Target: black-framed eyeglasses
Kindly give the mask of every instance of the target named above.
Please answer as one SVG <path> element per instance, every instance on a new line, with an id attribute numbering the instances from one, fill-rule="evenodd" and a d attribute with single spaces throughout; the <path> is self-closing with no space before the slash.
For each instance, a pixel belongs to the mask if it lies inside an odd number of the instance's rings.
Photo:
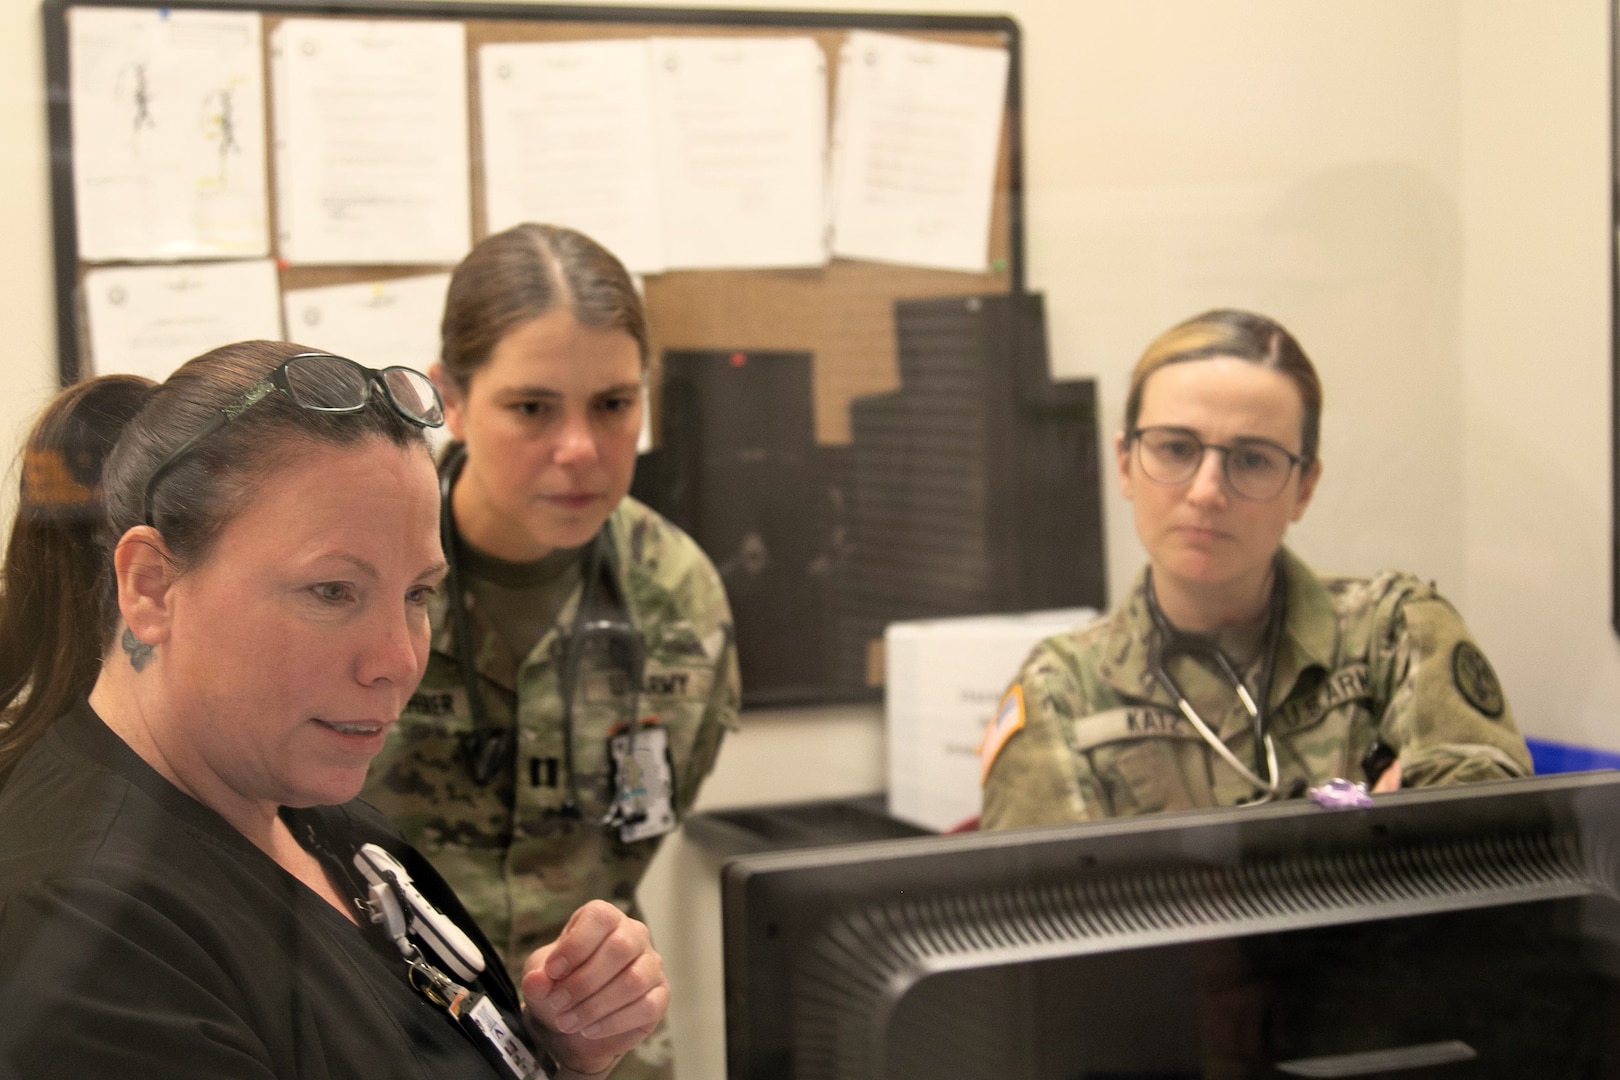
<path id="1" fill-rule="evenodd" d="M 1229 445 L 1206 443 L 1195 433 L 1182 427 L 1154 426 L 1134 429 L 1127 438 L 1136 445 L 1138 461 L 1146 478 L 1162 485 L 1171 486 L 1188 483 L 1194 478 L 1208 451 L 1218 451 L 1222 456 L 1223 474 L 1228 487 L 1238 496 L 1253 501 L 1268 501 L 1275 498 L 1284 490 L 1295 468 L 1307 464 L 1307 459 L 1268 440 L 1253 438 L 1234 439 Z"/>
<path id="2" fill-rule="evenodd" d="M 443 402 L 431 379 L 420 371 L 402 365 L 373 370 L 345 357 L 312 351 L 290 357 L 217 414 L 208 424 L 164 459 L 155 469 L 144 487 L 143 521 L 154 526 L 153 501 L 155 490 L 164 476 L 209 436 L 232 421 L 270 393 L 280 391 L 303 409 L 336 414 L 360 412 L 368 404 L 373 386 L 379 387 L 394 411 L 407 421 L 423 427 L 440 427 L 444 421 Z"/>

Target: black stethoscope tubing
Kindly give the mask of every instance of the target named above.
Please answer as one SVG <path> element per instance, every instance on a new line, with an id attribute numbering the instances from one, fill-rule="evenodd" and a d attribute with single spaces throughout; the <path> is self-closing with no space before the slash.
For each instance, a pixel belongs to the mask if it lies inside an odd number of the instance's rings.
<path id="1" fill-rule="evenodd" d="M 1266 729 L 1270 691 L 1285 620 L 1287 597 L 1285 568 L 1280 553 L 1274 561 L 1269 616 L 1263 645 L 1264 660 L 1257 686 L 1258 702 L 1250 693 L 1230 661 L 1211 640 L 1177 630 L 1160 609 L 1154 590 L 1151 567 L 1146 571 L 1145 590 L 1146 605 L 1156 633 L 1148 648 L 1150 672 L 1209 747 L 1261 792 L 1261 802 L 1283 794 L 1274 740 Z M 1201 662 L 1228 681 L 1249 715 L 1255 742 L 1255 765 L 1265 776 L 1243 764 L 1199 715 L 1169 673 L 1168 663 L 1179 655 Z"/>
<path id="2" fill-rule="evenodd" d="M 574 707 L 585 642 L 594 636 L 618 646 L 629 681 L 629 744 L 625 761 L 635 761 L 640 728 L 639 695 L 644 666 L 644 648 L 640 634 L 628 619 L 591 618 L 598 581 L 608 560 L 603 552 L 608 542 L 605 524 L 590 543 L 581 593 L 564 646 L 559 682 L 562 702 L 563 762 L 567 788 L 565 803 L 556 811 L 562 817 L 579 818 L 581 814 L 574 754 Z M 488 785 L 503 764 L 510 761 L 516 738 L 516 723 L 498 729 L 489 719 L 481 691 L 481 676 L 477 670 L 465 600 L 465 589 L 457 559 L 457 540 L 452 501 L 453 488 L 466 459 L 465 445 L 454 446 L 440 469 L 440 511 L 441 541 L 447 566 L 446 585 L 456 655 L 473 724 L 472 738 L 466 746 L 469 769 L 477 782 Z M 623 814 L 624 798 L 616 798 L 603 824 L 616 826 L 631 823 Z M 622 797 L 630 769 L 620 768 Z"/>

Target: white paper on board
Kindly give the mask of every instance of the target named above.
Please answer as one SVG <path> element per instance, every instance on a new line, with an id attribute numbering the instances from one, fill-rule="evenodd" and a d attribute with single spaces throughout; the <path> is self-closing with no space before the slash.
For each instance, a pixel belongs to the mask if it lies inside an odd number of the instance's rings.
<path id="1" fill-rule="evenodd" d="M 1005 107 L 1009 54 L 1005 49 L 957 45 L 855 30 L 841 47 L 833 144 L 833 255 L 973 273 L 986 271 L 997 156 Z"/>
<path id="2" fill-rule="evenodd" d="M 368 367 L 409 366 L 426 373 L 439 356 L 439 331 L 450 274 L 442 273 L 375 281 L 289 290 L 282 295 L 287 336 L 302 344 L 352 359 Z"/>
<path id="3" fill-rule="evenodd" d="M 288 18 L 272 35 L 274 124 L 281 255 L 293 264 L 449 264 L 461 259 L 470 246 L 470 185 L 467 122 L 465 32 L 461 23 Z"/>
<path id="4" fill-rule="evenodd" d="M 664 220 L 664 253 L 669 267 L 707 269 L 820 266 L 827 261 L 825 187 L 827 124 L 826 58 L 813 38 L 693 38 L 651 38 L 653 110 Z"/>
<path id="5" fill-rule="evenodd" d="M 98 374 L 126 372 L 161 380 L 187 360 L 213 348 L 241 340 L 282 338 L 276 266 L 270 259 L 225 262 L 93 268 L 85 273 L 82 286 L 89 327 L 91 368 Z"/>
<path id="6" fill-rule="evenodd" d="M 75 198 L 79 257 L 85 261 L 249 257 L 269 253 L 261 20 L 259 14 L 162 9 L 74 7 L 67 11 Z"/>
<path id="7" fill-rule="evenodd" d="M 270 140 L 270 159 L 276 193 L 278 242 L 283 243 L 294 231 L 292 217 L 295 208 L 286 195 L 289 190 L 289 160 L 291 156 L 284 137 L 273 122 Z M 283 49 L 284 28 L 278 27 L 271 35 L 268 61 L 270 114 L 271 118 L 286 117 L 289 112 L 287 92 L 286 62 Z"/>
<path id="8" fill-rule="evenodd" d="M 484 45 L 478 50 L 479 90 L 487 227 L 492 234 L 526 221 L 562 225 L 584 232 L 618 256 L 632 272 L 655 273 L 664 268 L 648 80 L 650 51 L 645 39 Z"/>

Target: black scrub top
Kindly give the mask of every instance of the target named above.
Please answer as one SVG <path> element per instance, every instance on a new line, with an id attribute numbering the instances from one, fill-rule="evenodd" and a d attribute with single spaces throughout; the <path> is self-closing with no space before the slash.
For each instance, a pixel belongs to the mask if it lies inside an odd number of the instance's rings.
<path id="1" fill-rule="evenodd" d="M 168 783 L 83 704 L 57 721 L 16 767 L 0 792 L 0 1078 L 94 1077 L 225 1078 L 487 1078 L 502 1076 L 449 1016 L 410 987 L 400 951 L 375 927 L 358 928 L 212 812 Z M 403 862 L 420 890 L 474 939 L 491 965 L 479 982 L 517 1030 L 516 993 L 495 954 L 438 875 L 374 810 L 359 801 L 341 806 L 283 811 L 299 842 L 329 859 L 344 858 L 363 842 L 378 842 Z"/>

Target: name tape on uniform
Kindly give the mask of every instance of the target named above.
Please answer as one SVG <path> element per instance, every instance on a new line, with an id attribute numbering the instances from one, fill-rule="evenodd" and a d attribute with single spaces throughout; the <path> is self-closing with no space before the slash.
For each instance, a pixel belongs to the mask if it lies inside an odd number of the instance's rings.
<path id="1" fill-rule="evenodd" d="M 662 698 L 707 699 L 714 685 L 714 670 L 706 667 L 674 668 L 645 671 L 640 692 L 643 697 Z M 596 671 L 587 675 L 584 684 L 586 698 L 593 701 L 612 700 L 626 695 L 630 689 L 628 676 L 619 671 Z"/>
<path id="2" fill-rule="evenodd" d="M 1157 738 L 1201 740 L 1200 733 L 1178 713 L 1156 706 L 1133 706 L 1109 710 L 1074 720 L 1071 725 L 1075 751 L 1084 752 L 1118 741 Z"/>

